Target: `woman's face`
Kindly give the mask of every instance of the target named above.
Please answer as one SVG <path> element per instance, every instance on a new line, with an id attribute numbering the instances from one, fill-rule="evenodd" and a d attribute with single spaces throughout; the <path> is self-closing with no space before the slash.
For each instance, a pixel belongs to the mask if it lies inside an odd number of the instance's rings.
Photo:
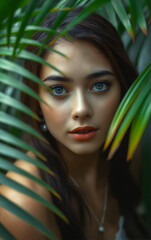
<path id="1" fill-rule="evenodd" d="M 53 48 L 63 53 L 68 57 L 66 58 L 54 52 L 47 55 L 46 60 L 64 73 L 63 75 L 60 73 L 47 66 L 43 65 L 40 72 L 40 79 L 53 90 L 50 92 L 42 87 L 39 88 L 40 97 L 49 104 L 49 107 L 42 103 L 40 104 L 48 129 L 57 141 L 57 144 L 65 150 L 69 150 L 77 154 L 85 154 L 97 152 L 103 144 L 106 138 L 109 127 L 119 103 L 120 103 L 121 91 L 120 85 L 114 74 L 113 69 L 109 61 L 104 54 L 89 42 L 82 40 L 76 40 L 73 42 L 62 41 Z"/>

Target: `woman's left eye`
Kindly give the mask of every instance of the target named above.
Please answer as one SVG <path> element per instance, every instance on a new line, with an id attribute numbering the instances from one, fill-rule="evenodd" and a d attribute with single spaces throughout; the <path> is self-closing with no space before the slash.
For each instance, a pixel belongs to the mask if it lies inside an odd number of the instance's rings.
<path id="1" fill-rule="evenodd" d="M 108 89 L 109 85 L 109 83 L 105 82 L 96 82 L 91 89 L 92 90 L 98 92 L 106 91 Z"/>

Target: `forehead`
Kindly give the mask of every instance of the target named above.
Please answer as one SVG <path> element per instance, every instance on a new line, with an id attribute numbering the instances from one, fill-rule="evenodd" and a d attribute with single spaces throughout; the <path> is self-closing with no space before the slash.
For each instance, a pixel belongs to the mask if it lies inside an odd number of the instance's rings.
<path id="1" fill-rule="evenodd" d="M 54 49 L 65 54 L 67 56 L 65 57 L 60 55 L 54 52 L 49 52 L 45 58 L 45 60 L 69 76 L 73 74 L 78 77 L 79 75 L 81 78 L 83 74 L 84 78 L 86 74 L 90 74 L 93 71 L 108 70 L 113 72 L 113 69 L 107 57 L 98 49 L 91 43 L 85 40 L 75 40 L 71 42 L 63 40 L 55 45 Z M 54 74 L 61 75 L 58 72 L 48 67 L 43 65 L 41 69 L 41 76 L 42 78 L 47 76 L 50 74 Z"/>

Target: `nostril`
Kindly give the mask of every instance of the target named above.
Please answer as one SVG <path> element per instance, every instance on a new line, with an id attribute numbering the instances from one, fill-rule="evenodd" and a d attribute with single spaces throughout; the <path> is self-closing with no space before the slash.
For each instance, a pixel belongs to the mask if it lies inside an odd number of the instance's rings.
<path id="1" fill-rule="evenodd" d="M 87 114 L 84 113 L 81 113 L 73 115 L 73 118 L 76 119 L 87 119 L 91 117 L 91 114 L 87 113 Z"/>

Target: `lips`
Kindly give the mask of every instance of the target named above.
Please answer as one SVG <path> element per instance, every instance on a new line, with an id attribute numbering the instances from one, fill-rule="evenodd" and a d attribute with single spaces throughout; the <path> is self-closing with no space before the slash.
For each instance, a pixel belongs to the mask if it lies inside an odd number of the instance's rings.
<path id="1" fill-rule="evenodd" d="M 97 133 L 97 129 L 93 127 L 89 126 L 84 126 L 86 127 L 80 127 L 73 129 L 70 133 L 73 139 L 80 141 L 83 141 L 88 140 L 94 137 Z"/>
<path id="2" fill-rule="evenodd" d="M 84 127 L 78 127 L 72 130 L 70 133 L 84 132 L 85 132 L 88 131 L 86 132 L 98 130 L 95 128 L 90 126 L 86 126 Z"/>

